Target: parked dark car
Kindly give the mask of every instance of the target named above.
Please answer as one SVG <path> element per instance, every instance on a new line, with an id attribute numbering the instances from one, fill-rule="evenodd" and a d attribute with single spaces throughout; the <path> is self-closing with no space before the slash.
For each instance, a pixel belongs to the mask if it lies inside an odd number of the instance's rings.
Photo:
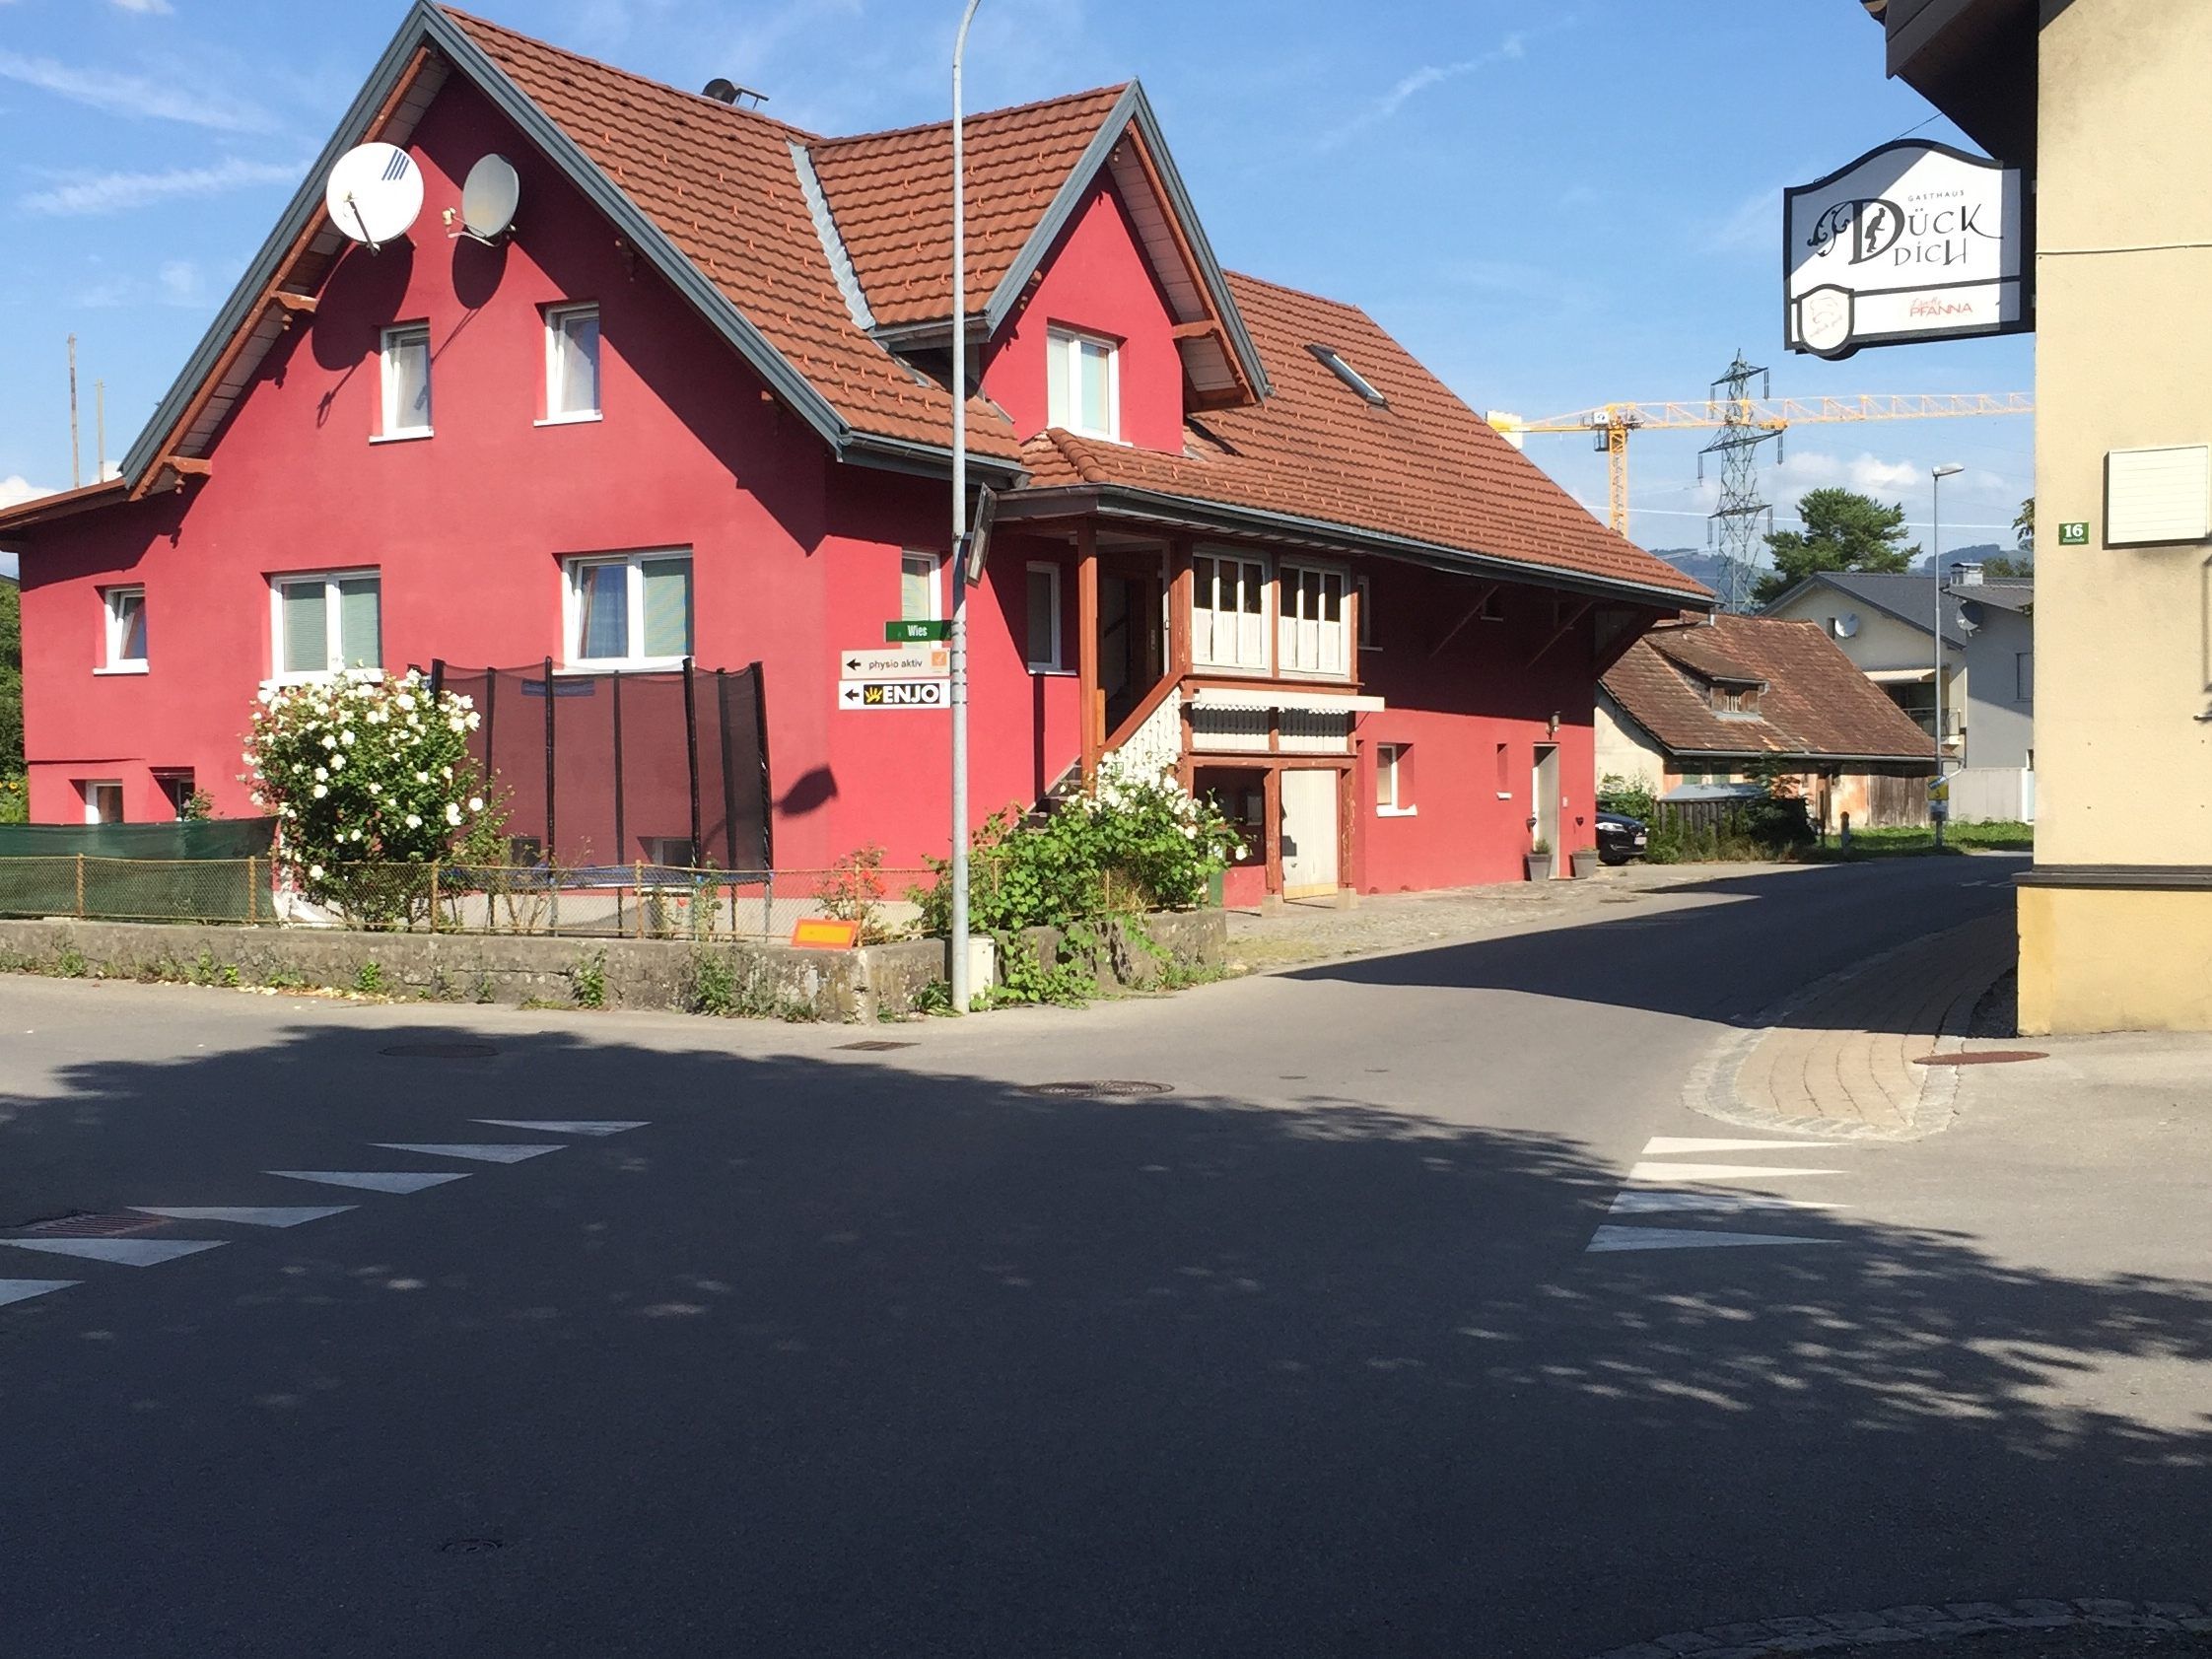
<path id="1" fill-rule="evenodd" d="M 1624 814 L 1601 810 L 1596 816 L 1596 843 L 1602 862 L 1610 865 L 1618 865 L 1645 856 L 1648 837 L 1647 826 L 1643 821 Z"/>

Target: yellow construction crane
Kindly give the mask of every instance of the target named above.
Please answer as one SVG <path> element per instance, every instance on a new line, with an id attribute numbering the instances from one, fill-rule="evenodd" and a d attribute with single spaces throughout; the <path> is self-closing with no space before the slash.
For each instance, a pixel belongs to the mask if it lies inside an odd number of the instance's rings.
<path id="1" fill-rule="evenodd" d="M 1714 397 L 1686 402 L 1617 402 L 1533 422 L 1496 410 L 1487 415 L 1488 424 L 1519 449 L 1525 434 L 1588 433 L 1609 458 L 1609 522 L 1616 531 L 1625 535 L 1628 527 L 1627 467 L 1629 436 L 1636 431 L 1740 429 L 1777 435 L 1791 427 L 1811 424 L 2034 414 L 2033 397 L 2025 393 L 1995 394 L 1863 395 L 1799 399 Z"/>

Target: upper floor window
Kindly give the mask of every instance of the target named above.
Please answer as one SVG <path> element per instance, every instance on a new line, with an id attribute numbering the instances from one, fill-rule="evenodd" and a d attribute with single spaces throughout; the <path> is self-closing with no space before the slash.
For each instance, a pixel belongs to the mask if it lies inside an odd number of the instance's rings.
<path id="1" fill-rule="evenodd" d="M 1119 442 L 1120 436 L 1118 346 L 1113 341 L 1054 328 L 1048 332 L 1048 424 L 1077 434 Z"/>
<path id="2" fill-rule="evenodd" d="M 104 649 L 103 669 L 107 672 L 145 672 L 148 666 L 147 622 L 144 588 L 140 586 L 107 588 L 104 595 Z"/>
<path id="3" fill-rule="evenodd" d="M 571 666 L 637 668 L 676 666 L 693 654 L 692 558 L 687 551 L 575 559 L 567 564 L 567 660 Z"/>
<path id="4" fill-rule="evenodd" d="M 1353 579 L 1356 604 L 1358 646 L 1364 652 L 1378 649 L 1373 606 L 1371 579 L 1364 574 Z"/>
<path id="5" fill-rule="evenodd" d="M 553 307 L 546 310 L 547 371 L 545 418 L 548 423 L 597 419 L 600 414 L 600 342 L 598 307 L 593 303 Z"/>
<path id="6" fill-rule="evenodd" d="M 381 667 L 380 611 L 380 578 L 371 571 L 280 577 L 272 581 L 272 661 L 278 679 L 298 680 L 349 669 L 374 669 Z"/>
<path id="7" fill-rule="evenodd" d="M 1760 712 L 1761 702 L 1760 687 L 1751 685 L 1732 685 L 1714 684 L 1710 694 L 1710 706 L 1713 713 L 1754 715 Z"/>
<path id="8" fill-rule="evenodd" d="M 1054 672 L 1062 669 L 1062 633 L 1061 566 L 1054 563 L 1039 562 L 1027 565 L 1026 665 L 1033 671 Z"/>
<path id="9" fill-rule="evenodd" d="M 432 433 L 430 333 L 427 323 L 409 323 L 383 329 L 380 350 L 382 406 L 380 438 L 388 439 L 429 437 Z"/>
<path id="10" fill-rule="evenodd" d="M 941 588 L 937 556 L 928 552 L 905 552 L 901 559 L 901 577 L 900 615 L 903 620 L 941 620 Z"/>
<path id="11" fill-rule="evenodd" d="M 1345 674 L 1348 668 L 1349 657 L 1346 610 L 1347 576 L 1341 571 L 1284 564 L 1281 568 L 1279 610 L 1279 670 L 1286 673 Z"/>
<path id="12" fill-rule="evenodd" d="M 1268 573 L 1264 561 L 1213 554 L 1193 559 L 1194 589 L 1192 639 L 1193 658 L 1198 664 L 1265 671 L 1268 665 L 1267 649 Z"/>

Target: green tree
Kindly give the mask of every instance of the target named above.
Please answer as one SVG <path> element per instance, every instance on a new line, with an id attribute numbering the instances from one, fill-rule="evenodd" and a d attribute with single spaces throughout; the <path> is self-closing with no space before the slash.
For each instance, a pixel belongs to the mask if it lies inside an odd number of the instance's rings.
<path id="1" fill-rule="evenodd" d="M 1917 545 L 1903 546 L 1903 510 L 1842 488 L 1831 487 L 1807 492 L 1798 509 L 1805 528 L 1772 532 L 1766 538 L 1775 569 L 1762 578 L 1754 595 L 1758 603 L 1766 604 L 1809 576 L 1824 572 L 1904 573 L 1921 552 Z"/>
<path id="2" fill-rule="evenodd" d="M 2024 500 L 2012 526 L 2016 536 L 2016 545 L 2024 549 L 2032 549 L 2035 537 L 2035 500 L 2032 496 Z"/>
<path id="3" fill-rule="evenodd" d="M 2034 573 L 2033 559 L 2031 555 L 2024 553 L 2018 556 L 2000 555 L 1986 557 L 1982 562 L 1984 577 L 1992 580 L 2032 578 Z"/>
<path id="4" fill-rule="evenodd" d="M 20 590 L 16 583 L 0 577 L 0 779 L 20 775 L 24 769 L 23 686 L 20 621 Z"/>

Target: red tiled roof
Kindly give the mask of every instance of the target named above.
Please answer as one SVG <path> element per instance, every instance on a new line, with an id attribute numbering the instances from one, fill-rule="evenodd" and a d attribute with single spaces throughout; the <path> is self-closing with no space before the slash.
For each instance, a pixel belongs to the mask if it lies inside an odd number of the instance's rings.
<path id="1" fill-rule="evenodd" d="M 858 277 L 879 326 L 945 320 L 950 315 L 950 127 L 941 122 L 896 131 L 821 141 L 811 148 L 814 165 Z M 1127 89 L 1118 85 L 969 117 L 963 122 L 967 214 L 967 304 L 976 314 L 1008 271 L 1086 148 Z"/>
<path id="2" fill-rule="evenodd" d="M 948 393 L 935 383 L 923 383 L 851 321 L 801 192 L 790 144 L 812 136 L 758 113 L 671 88 L 539 42 L 478 18 L 449 10 L 454 22 L 723 291 L 758 331 L 859 430 L 896 439 L 943 446 L 950 422 Z M 1010 459 L 1018 450 L 1010 425 L 979 400 L 971 405 L 971 446 Z"/>
<path id="3" fill-rule="evenodd" d="M 1692 599 L 1709 596 L 1699 584 L 1610 530 L 1511 446 L 1360 310 L 1231 272 L 1230 291 L 1266 365 L 1275 395 L 1260 404 L 1194 416 L 1195 452 L 1175 457 L 1052 431 L 1024 444 L 1034 485 L 1118 485 L 1323 521 L 1455 550 L 1665 589 Z M 1385 397 L 1382 407 L 1366 402 L 1307 349 L 1315 344 L 1333 349 Z"/>
<path id="4" fill-rule="evenodd" d="M 1637 641 L 1602 678 L 1603 687 L 1631 719 L 1671 753 L 1892 758 L 1932 761 L 1931 741 L 1881 688 L 1867 679 L 1815 622 L 1722 615 L 1706 623 L 1663 626 Z M 1764 683 L 1758 717 L 1717 715 L 1710 706 L 1711 679 L 1754 679 Z"/>

